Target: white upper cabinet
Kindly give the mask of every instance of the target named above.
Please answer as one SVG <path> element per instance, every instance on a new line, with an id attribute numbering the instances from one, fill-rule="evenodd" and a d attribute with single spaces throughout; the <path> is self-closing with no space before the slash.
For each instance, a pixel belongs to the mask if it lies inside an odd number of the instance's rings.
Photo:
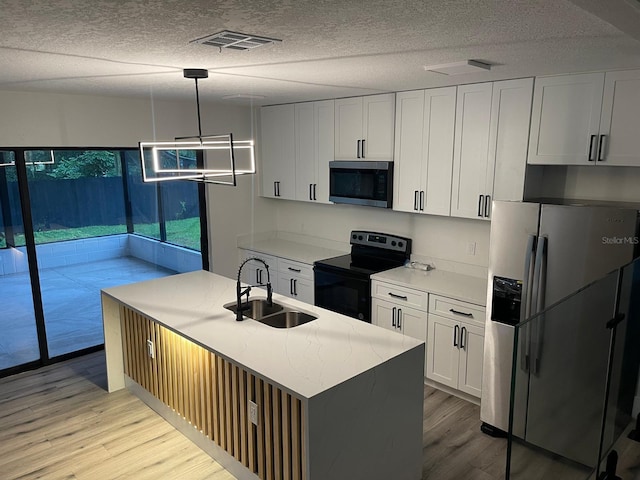
<path id="1" fill-rule="evenodd" d="M 600 135 L 596 163 L 600 165 L 625 166 L 640 166 L 640 70 L 627 71 L 607 72 L 605 76 L 604 92 L 600 125 Z"/>
<path id="2" fill-rule="evenodd" d="M 294 104 L 262 107 L 261 112 L 261 168 L 263 196 L 275 198 L 294 199 L 296 194 L 295 179 L 295 151 Z"/>
<path id="3" fill-rule="evenodd" d="M 458 87 L 452 190 L 451 195 L 451 216 L 489 220 L 491 216 L 491 203 L 492 199 L 519 201 L 523 200 L 533 83 L 531 78 L 462 86 Z"/>
<path id="4" fill-rule="evenodd" d="M 398 93 L 396 97 L 396 114 L 394 172 L 394 210 L 443 215 L 450 215 L 451 186 L 456 106 L 456 86 L 433 89 Z"/>
<path id="5" fill-rule="evenodd" d="M 585 165 L 594 159 L 594 152 L 597 148 L 602 102 L 604 79 L 604 73 L 585 74 L 536 78 L 533 101 L 532 120 L 528 164 L 544 164 Z"/>
<path id="6" fill-rule="evenodd" d="M 640 139 L 637 126 L 640 119 L 640 70 L 587 74 L 537 78 L 535 86 L 531 134 L 528 160 L 529 164 L 640 166 Z"/>
<path id="7" fill-rule="evenodd" d="M 493 83 L 484 83 L 458 86 L 454 148 L 453 178 L 451 200 L 451 215 L 456 217 L 475 218 L 485 218 L 489 158 L 488 153 L 489 137 L 491 117 L 491 106 Z"/>
<path id="8" fill-rule="evenodd" d="M 296 196 L 297 200 L 328 203 L 329 162 L 334 158 L 334 100 L 295 104 L 295 118 Z"/>
<path id="9" fill-rule="evenodd" d="M 348 98 L 335 100 L 335 148 L 334 159 L 339 160 L 392 160 L 393 154 L 395 99 L 395 94 L 387 94 Z"/>

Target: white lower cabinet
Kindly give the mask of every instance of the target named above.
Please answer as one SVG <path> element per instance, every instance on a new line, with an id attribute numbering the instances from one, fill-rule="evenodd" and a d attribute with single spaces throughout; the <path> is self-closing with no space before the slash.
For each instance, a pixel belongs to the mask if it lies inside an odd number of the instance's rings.
<path id="1" fill-rule="evenodd" d="M 484 340 L 484 319 L 485 311 L 484 307 L 430 294 L 429 305 L 427 343 L 426 377 L 436 382 L 476 397 L 480 397 L 482 384 L 482 371 Z"/>
<path id="2" fill-rule="evenodd" d="M 427 337 L 427 293 L 373 280 L 372 285 L 372 324 L 427 342 Z"/>
<path id="3" fill-rule="evenodd" d="M 269 266 L 269 275 L 273 291 L 280 294 L 314 305 L 314 287 L 313 266 L 311 265 L 249 250 L 242 250 L 241 259 L 245 259 L 254 257 L 264 260 Z M 253 261 L 246 264 L 242 273 L 242 281 L 251 285 L 267 285 L 267 271 L 261 262 Z"/>

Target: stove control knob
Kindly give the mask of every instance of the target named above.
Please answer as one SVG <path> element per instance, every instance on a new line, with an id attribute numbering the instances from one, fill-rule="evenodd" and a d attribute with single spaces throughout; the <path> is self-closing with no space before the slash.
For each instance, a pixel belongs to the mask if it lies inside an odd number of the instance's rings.
<path id="1" fill-rule="evenodd" d="M 358 240 L 362 241 L 363 240 L 363 236 L 361 235 L 359 235 L 358 238 Z"/>
<path id="2" fill-rule="evenodd" d="M 398 243 L 398 247 L 402 248 L 404 245 L 405 244 L 401 241 L 399 242 Z"/>
<path id="3" fill-rule="evenodd" d="M 392 241 L 391 244 L 391 245 L 395 247 L 396 245 L 396 241 Z"/>
<path id="4" fill-rule="evenodd" d="M 353 234 L 352 236 L 352 240 L 353 238 L 355 240 L 357 237 L 357 235 Z"/>

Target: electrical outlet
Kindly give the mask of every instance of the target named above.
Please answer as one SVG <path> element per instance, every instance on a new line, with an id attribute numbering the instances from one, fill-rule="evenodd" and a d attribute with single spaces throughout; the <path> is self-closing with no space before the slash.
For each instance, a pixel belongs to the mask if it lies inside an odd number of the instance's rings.
<path id="1" fill-rule="evenodd" d="M 155 358 L 155 353 L 153 340 L 147 339 L 147 348 L 148 356 L 153 359 Z"/>
<path id="2" fill-rule="evenodd" d="M 258 409 L 257 404 L 252 401 L 249 401 L 249 416 L 251 423 L 252 423 L 257 426 L 258 424 Z"/>
<path id="3" fill-rule="evenodd" d="M 467 245 L 466 253 L 469 255 L 475 255 L 476 249 L 476 243 L 474 242 L 468 242 Z"/>

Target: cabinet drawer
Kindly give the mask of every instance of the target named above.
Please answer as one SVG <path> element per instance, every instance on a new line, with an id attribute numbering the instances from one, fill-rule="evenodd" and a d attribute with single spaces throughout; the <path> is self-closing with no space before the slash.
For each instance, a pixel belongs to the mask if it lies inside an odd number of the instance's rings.
<path id="1" fill-rule="evenodd" d="M 308 264 L 293 261 L 285 259 L 279 258 L 278 261 L 278 271 L 282 274 L 284 274 L 301 278 L 312 279 L 314 278 L 313 273 L 313 266 Z"/>
<path id="2" fill-rule="evenodd" d="M 393 285 L 387 283 L 375 281 L 372 281 L 372 297 L 394 302 L 399 305 L 405 304 L 408 306 L 421 310 L 426 311 L 427 305 L 427 293 L 421 291 Z"/>
<path id="3" fill-rule="evenodd" d="M 453 299 L 436 295 L 430 295 L 429 302 L 429 313 L 435 314 L 458 321 L 462 321 L 471 324 L 475 324 L 484 328 L 485 322 L 485 308 L 481 306 Z"/>

